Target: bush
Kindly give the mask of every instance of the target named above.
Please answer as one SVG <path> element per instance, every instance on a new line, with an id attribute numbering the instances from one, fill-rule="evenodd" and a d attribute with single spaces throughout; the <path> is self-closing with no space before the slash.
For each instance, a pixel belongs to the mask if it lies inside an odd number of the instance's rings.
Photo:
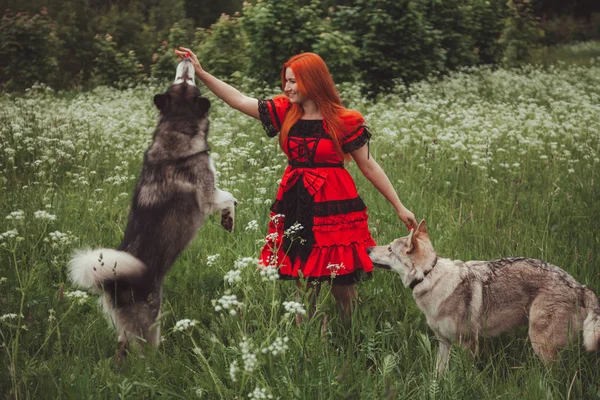
<path id="1" fill-rule="evenodd" d="M 45 8 L 38 14 L 31 15 L 25 12 L 14 13 L 9 10 L 5 12 L 0 21 L 0 87 L 9 90 L 24 90 L 36 82 L 47 83 L 51 74 L 55 71 L 57 63 L 53 55 L 56 47 L 56 38 L 54 32 L 54 27 L 47 17 L 47 12 Z"/>
<path id="2" fill-rule="evenodd" d="M 508 17 L 500 41 L 505 47 L 504 53 L 502 61 L 506 66 L 515 66 L 532 61 L 534 52 L 539 46 L 543 31 L 539 28 L 530 4 L 528 0 L 508 0 Z"/>
<path id="3" fill-rule="evenodd" d="M 432 27 L 438 31 L 440 36 L 440 44 L 445 58 L 444 63 L 445 69 L 454 69 L 460 66 L 469 66 L 477 64 L 479 60 L 474 38 L 475 24 L 473 18 L 473 8 L 469 3 L 462 0 L 427 1 L 427 18 Z"/>
<path id="4" fill-rule="evenodd" d="M 394 80 L 401 79 L 405 82 L 412 82 L 426 77 L 430 74 L 443 68 L 446 54 L 440 45 L 440 34 L 425 18 L 425 10 L 419 2 L 410 0 L 358 0 L 353 7 L 340 7 L 334 18 L 335 24 L 343 31 L 351 34 L 354 39 L 354 45 L 361 50 L 356 64 L 367 89 L 373 93 L 390 90 Z"/>
<path id="5" fill-rule="evenodd" d="M 245 32 L 248 38 L 248 47 L 249 63 L 246 72 L 252 78 L 271 84 L 280 84 L 280 68 L 292 55 L 311 50 L 318 39 L 319 27 L 322 22 L 322 12 L 319 0 L 311 0 L 308 5 L 300 5 L 296 0 L 282 0 L 269 2 L 259 0 L 255 4 L 245 3 L 241 20 Z"/>
<path id="6" fill-rule="evenodd" d="M 150 69 L 152 77 L 159 80 L 163 80 L 174 79 L 176 66 L 179 60 L 172 50 L 181 46 L 186 47 L 187 43 L 191 43 L 191 30 L 192 24 L 190 20 L 184 20 L 182 24 L 178 23 L 179 22 L 174 23 L 169 32 L 168 40 L 162 42 L 159 48 L 152 54 L 152 63 Z"/>
<path id="7" fill-rule="evenodd" d="M 118 51 L 116 44 L 111 35 L 107 34 L 104 36 L 96 35 L 94 45 L 98 55 L 94 61 L 93 75 L 92 79 L 95 85 L 104 85 L 118 87 L 124 87 L 134 85 L 145 77 L 143 66 L 137 58 L 134 50 L 130 50 L 127 54 Z"/>
<path id="8" fill-rule="evenodd" d="M 196 32 L 196 36 L 194 42 L 194 48 L 199 59 L 203 67 L 212 74 L 222 77 L 230 77 L 237 72 L 245 72 L 249 61 L 248 52 L 248 40 L 237 15 L 233 16 L 222 14 L 218 21 L 208 29 L 199 28 Z"/>

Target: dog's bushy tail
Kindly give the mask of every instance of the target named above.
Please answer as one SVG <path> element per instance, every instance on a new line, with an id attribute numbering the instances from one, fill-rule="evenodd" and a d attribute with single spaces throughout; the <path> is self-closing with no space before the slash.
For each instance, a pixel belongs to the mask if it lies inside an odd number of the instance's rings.
<path id="1" fill-rule="evenodd" d="M 585 306 L 588 312 L 583 325 L 583 335 L 585 348 L 589 351 L 594 351 L 599 350 L 600 344 L 600 300 L 592 290 L 586 287 L 585 290 Z"/>
<path id="2" fill-rule="evenodd" d="M 69 263 L 69 274 L 71 281 L 80 287 L 91 291 L 98 294 L 102 293 L 102 284 L 107 281 L 123 281 L 134 282 L 146 272 L 147 267 L 143 262 L 130 254 L 126 252 L 110 249 L 98 249 L 94 250 L 81 250 L 76 252 Z"/>

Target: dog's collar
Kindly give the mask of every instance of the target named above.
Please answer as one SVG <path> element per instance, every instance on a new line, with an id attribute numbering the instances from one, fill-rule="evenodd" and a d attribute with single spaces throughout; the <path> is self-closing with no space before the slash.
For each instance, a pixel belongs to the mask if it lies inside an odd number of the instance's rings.
<path id="1" fill-rule="evenodd" d="M 420 278 L 422 279 L 417 279 L 411 282 L 409 286 L 410 289 L 413 290 L 419 284 L 423 282 L 424 278 Z M 428 275 L 433 269 L 436 265 L 438 261 L 438 257 L 436 253 L 436 256 L 432 264 L 430 269 L 425 272 L 424 273 L 424 277 L 427 277 Z"/>

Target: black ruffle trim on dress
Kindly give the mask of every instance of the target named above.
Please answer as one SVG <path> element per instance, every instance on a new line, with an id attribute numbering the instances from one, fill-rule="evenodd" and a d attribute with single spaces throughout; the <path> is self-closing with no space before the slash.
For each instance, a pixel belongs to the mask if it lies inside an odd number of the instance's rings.
<path id="1" fill-rule="evenodd" d="M 266 100 L 258 99 L 258 107 L 259 115 L 262 125 L 266 132 L 267 136 L 272 137 L 276 136 L 281 126 L 274 126 L 272 122 L 271 113 L 270 109 L 273 110 L 273 114 L 275 118 L 276 124 L 280 125 L 278 117 L 275 110 L 275 105 L 273 100 Z M 268 107 L 270 103 L 270 108 Z"/>
<path id="2" fill-rule="evenodd" d="M 312 215 L 318 217 L 324 217 L 342 214 L 348 214 L 354 212 L 358 212 L 366 210 L 366 205 L 360 197 L 352 199 L 321 202 L 312 202 Z M 278 214 L 285 214 L 285 208 L 282 200 L 276 200 L 271 207 L 271 211 Z"/>
<path id="3" fill-rule="evenodd" d="M 366 126 L 361 126 L 359 129 L 349 136 L 353 136 L 358 130 L 362 129 L 362 132 L 355 138 L 351 141 L 342 145 L 342 151 L 345 153 L 350 153 L 362 147 L 369 142 L 372 135 Z"/>
<path id="4" fill-rule="evenodd" d="M 351 285 L 356 284 L 360 282 L 365 281 L 372 279 L 372 272 L 366 272 L 362 269 L 358 269 L 348 274 L 331 276 L 311 277 L 307 277 L 308 282 L 329 282 L 338 285 Z M 294 276 L 280 273 L 278 278 L 281 280 L 297 280 L 300 278 Z"/>

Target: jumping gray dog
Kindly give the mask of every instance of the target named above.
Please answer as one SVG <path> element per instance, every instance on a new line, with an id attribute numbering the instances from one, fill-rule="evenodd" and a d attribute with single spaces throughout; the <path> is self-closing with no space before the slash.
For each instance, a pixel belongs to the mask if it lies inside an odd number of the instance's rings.
<path id="1" fill-rule="evenodd" d="M 77 252 L 69 264 L 70 279 L 76 284 L 102 296 L 100 301 L 111 324 L 116 328 L 120 345 L 119 357 L 124 356 L 127 346 L 132 340 L 157 346 L 160 338 L 160 324 L 157 320 L 160 313 L 164 278 L 180 253 L 191 242 L 207 216 L 220 210 L 222 227 L 233 232 L 235 198 L 229 193 L 217 189 L 215 185 L 215 170 L 209 154 L 207 139 L 209 127 L 208 114 L 210 101 L 202 96 L 194 81 L 194 70 L 190 61 L 186 58 L 177 67 L 176 79 L 166 92 L 155 96 L 154 102 L 160 114 L 152 145 L 146 151 L 139 181 L 136 186 L 123 240 L 118 249 L 101 249 Z"/>
<path id="2" fill-rule="evenodd" d="M 554 359 L 558 353 L 579 330 L 583 330 L 583 342 L 588 351 L 598 350 L 600 343 L 600 301 L 593 291 L 579 283 L 562 269 L 539 260 L 528 258 L 508 258 L 491 261 L 470 261 L 466 262 L 438 257 L 431 244 L 424 220 L 407 236 L 394 240 L 390 245 L 367 248 L 368 253 L 375 266 L 395 271 L 400 275 L 404 285 L 412 290 L 418 307 L 425 314 L 428 325 L 434 332 L 440 343 L 436 366 L 437 372 L 442 372 L 447 365 L 451 343 L 456 342 L 476 353 L 478 336 L 492 337 L 526 324 L 529 324 L 529 336 L 534 350 L 545 362 Z"/>

